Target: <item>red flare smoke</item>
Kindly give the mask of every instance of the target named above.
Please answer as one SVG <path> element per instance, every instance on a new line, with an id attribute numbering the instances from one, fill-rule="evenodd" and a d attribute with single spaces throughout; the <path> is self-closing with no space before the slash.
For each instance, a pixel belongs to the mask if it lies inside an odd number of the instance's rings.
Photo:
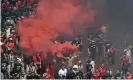
<path id="1" fill-rule="evenodd" d="M 78 48 L 69 44 L 71 43 L 58 44 L 54 44 L 51 40 L 55 40 L 59 37 L 70 37 L 75 35 L 75 33 L 77 33 L 83 30 L 87 27 L 94 21 L 95 13 L 95 12 L 91 10 L 89 0 L 87 2 L 83 2 L 86 0 L 40 0 L 40 1 L 36 10 L 36 13 L 34 18 L 30 18 L 30 19 L 25 18 L 22 22 L 19 22 L 19 28 L 18 28 L 20 36 L 21 36 L 20 47 L 24 49 L 27 55 L 33 55 L 37 53 L 35 52 L 42 52 L 46 59 L 48 54 L 58 53 L 57 57 L 64 57 L 62 56 L 68 52 L 66 51 L 74 52 L 75 48 L 76 49 Z M 57 46 L 57 49 L 56 49 L 52 47 Z M 58 49 L 62 49 L 63 47 L 63 51 Z"/>
<path id="2" fill-rule="evenodd" d="M 53 52 L 52 51 L 53 55 L 55 55 L 59 58 L 63 58 L 63 56 L 67 56 L 72 53 L 76 52 L 78 49 L 78 47 L 71 44 L 71 42 L 66 42 L 62 44 L 60 43 L 56 43 L 52 50 Z"/>

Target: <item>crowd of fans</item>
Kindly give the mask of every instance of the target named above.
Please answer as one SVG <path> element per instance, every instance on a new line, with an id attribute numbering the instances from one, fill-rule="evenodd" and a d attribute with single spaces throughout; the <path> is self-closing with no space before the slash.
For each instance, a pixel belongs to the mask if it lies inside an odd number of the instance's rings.
<path id="1" fill-rule="evenodd" d="M 121 58 L 121 64 L 120 68 L 116 70 L 116 73 L 112 73 L 110 67 L 106 67 L 106 63 L 107 64 L 111 66 L 115 64 L 115 55 L 117 51 L 113 46 L 112 42 L 108 40 L 105 36 L 105 35 L 101 30 L 97 30 L 97 32 L 95 33 L 89 33 L 88 38 L 88 57 L 85 65 L 83 65 L 83 63 L 80 58 L 80 55 L 83 54 L 82 51 L 83 46 L 82 43 L 82 37 L 80 36 L 76 37 L 72 42 L 72 45 L 75 45 L 79 47 L 79 49 L 76 53 L 72 54 L 71 53 L 69 57 L 64 57 L 62 61 L 60 61 L 62 65 L 58 68 L 56 68 L 57 65 L 50 63 L 52 64 L 46 65 L 44 67 L 44 63 L 41 59 L 40 55 L 38 54 L 35 56 L 29 57 L 25 56 L 23 51 L 19 46 L 19 42 L 21 38 L 18 34 L 17 31 L 17 20 L 21 20 L 25 17 L 29 17 L 33 15 L 34 15 L 34 11 L 37 6 L 38 0 L 2 0 L 2 18 L 1 43 L 0 41 L 1 49 L 1 78 L 4 79 L 133 79 L 133 76 L 130 70 L 131 64 L 131 46 L 128 45 L 126 49 L 123 52 L 123 54 Z M 103 63 L 101 66 L 96 68 L 96 63 L 98 59 L 96 59 L 96 56 L 99 56 L 100 62 Z M 56 63 L 59 61 L 55 59 L 53 62 Z M 65 65 L 67 62 L 67 66 Z"/>

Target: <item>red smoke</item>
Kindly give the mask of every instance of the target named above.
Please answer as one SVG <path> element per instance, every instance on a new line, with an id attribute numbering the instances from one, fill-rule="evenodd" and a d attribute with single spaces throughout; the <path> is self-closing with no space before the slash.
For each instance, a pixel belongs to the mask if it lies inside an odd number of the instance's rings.
<path id="1" fill-rule="evenodd" d="M 54 47 L 52 49 L 53 53 L 52 51 L 53 55 L 54 55 L 59 58 L 63 58 L 64 55 L 67 56 L 72 53 L 76 52 L 78 49 L 78 47 L 70 44 L 72 43 L 70 42 L 66 42 L 62 44 L 60 43 L 56 43 Z"/>
<path id="2" fill-rule="evenodd" d="M 60 55 L 61 57 L 65 54 L 61 50 L 60 54 L 58 51 L 55 50 L 58 50 L 52 47 L 58 46 L 57 47 L 57 48 L 61 47 L 62 48 L 67 48 L 63 46 L 67 45 L 66 44 L 69 46 L 68 49 L 64 49 L 66 50 L 70 50 L 70 48 L 75 48 L 75 46 L 71 46 L 67 43 L 58 45 L 53 43 L 52 40 L 55 40 L 60 37 L 71 37 L 78 33 L 90 25 L 94 20 L 95 15 L 94 11 L 91 10 L 89 0 L 86 1 L 88 2 L 84 2 L 87 0 L 40 0 L 40 1 L 36 10 L 36 13 L 34 18 L 25 19 L 21 22 L 19 22 L 19 28 L 18 28 L 20 36 L 21 36 L 20 46 L 24 49 L 27 55 L 33 55 L 37 52 L 42 52 L 46 59 L 47 54 L 58 52 L 58 56 Z"/>

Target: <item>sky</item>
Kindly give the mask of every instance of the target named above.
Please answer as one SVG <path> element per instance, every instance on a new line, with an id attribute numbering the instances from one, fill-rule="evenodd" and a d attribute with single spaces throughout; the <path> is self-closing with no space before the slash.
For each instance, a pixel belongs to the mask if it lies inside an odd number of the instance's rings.
<path id="1" fill-rule="evenodd" d="M 102 6 L 99 11 L 100 13 L 100 22 L 103 24 L 108 24 L 109 26 L 109 35 L 111 40 L 115 42 L 113 43 L 116 43 L 116 47 L 117 46 L 119 47 L 124 45 L 123 43 L 123 39 L 127 33 L 131 36 L 130 37 L 132 40 L 131 42 L 133 43 L 133 0 L 100 0 L 105 4 L 101 4 Z"/>

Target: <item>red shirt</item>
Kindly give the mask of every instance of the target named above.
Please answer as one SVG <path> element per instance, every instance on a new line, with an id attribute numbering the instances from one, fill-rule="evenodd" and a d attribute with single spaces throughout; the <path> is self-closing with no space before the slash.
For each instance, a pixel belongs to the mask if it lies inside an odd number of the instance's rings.
<path id="1" fill-rule="evenodd" d="M 37 56 L 33 56 L 33 59 L 36 64 L 40 64 L 41 60 L 41 57 L 36 55 Z M 38 59 L 37 60 L 37 58 L 38 58 Z"/>
<path id="2" fill-rule="evenodd" d="M 10 37 L 13 39 L 14 43 L 17 39 L 17 35 L 15 34 L 11 34 Z"/>
<path id="3" fill-rule="evenodd" d="M 105 69 L 101 67 L 98 69 L 101 79 L 102 78 L 103 78 L 105 74 Z"/>
<path id="4" fill-rule="evenodd" d="M 54 78 L 54 75 L 55 71 L 54 67 L 50 68 L 49 67 L 46 69 L 52 78 Z"/>
<path id="5" fill-rule="evenodd" d="M 52 76 L 50 74 L 46 73 L 45 72 L 44 78 L 47 79 L 52 79 Z"/>
<path id="6" fill-rule="evenodd" d="M 95 72 L 93 75 L 93 79 L 100 79 L 100 73 L 99 72 Z"/>
<path id="7" fill-rule="evenodd" d="M 114 51 L 113 47 L 112 49 L 111 47 L 109 50 L 109 55 L 112 56 L 115 54 Z"/>
<path id="8" fill-rule="evenodd" d="M 7 47 L 12 50 L 14 50 L 14 43 L 12 42 L 7 42 Z"/>
<path id="9" fill-rule="evenodd" d="M 31 6 L 34 4 L 34 0 L 28 0 L 28 5 Z"/>
<path id="10" fill-rule="evenodd" d="M 17 5 L 18 8 L 24 8 L 26 6 L 26 2 L 24 1 L 18 0 Z"/>
<path id="11" fill-rule="evenodd" d="M 129 57 L 127 56 L 125 56 L 122 58 L 123 62 L 123 66 L 127 66 L 129 62 Z"/>
<path id="12" fill-rule="evenodd" d="M 2 9 L 4 10 L 8 10 L 11 6 L 9 1 L 7 1 L 2 4 Z"/>

